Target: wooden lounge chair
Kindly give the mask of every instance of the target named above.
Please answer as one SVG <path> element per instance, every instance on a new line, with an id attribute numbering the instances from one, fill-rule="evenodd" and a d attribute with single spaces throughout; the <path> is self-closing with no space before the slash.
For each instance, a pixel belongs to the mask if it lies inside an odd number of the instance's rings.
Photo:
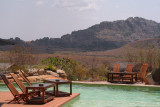
<path id="1" fill-rule="evenodd" d="M 132 73 L 132 72 L 133 65 L 132 64 L 128 64 L 126 68 L 126 72 L 128 73 Z"/>
<path id="2" fill-rule="evenodd" d="M 113 72 L 119 72 L 120 70 L 120 64 L 114 64 L 113 69 L 112 73 Z M 115 75 L 114 73 L 113 77 L 113 81 L 110 82 L 112 82 L 119 81 L 120 77 L 119 75 Z M 110 81 L 112 77 L 112 76 L 110 74 L 109 79 Z"/>
<path id="3" fill-rule="evenodd" d="M 119 72 L 120 70 L 120 64 L 114 64 L 113 71 L 114 72 Z"/>
<path id="4" fill-rule="evenodd" d="M 140 72 L 138 72 L 137 76 L 137 80 L 140 80 L 142 82 L 146 81 L 145 77 L 148 66 L 148 64 L 143 64 L 141 68 Z"/>
<path id="5" fill-rule="evenodd" d="M 20 70 L 19 75 L 25 80 L 23 81 L 27 81 L 26 82 L 30 87 L 32 84 L 25 75 L 23 71 Z"/>
<path id="6" fill-rule="evenodd" d="M 29 86 L 33 85 L 32 84 L 25 75 L 25 73 L 24 72 L 20 70 L 19 75 L 26 81 Z M 50 91 L 46 91 L 46 94 L 50 95 L 54 95 L 56 93 L 54 92 L 55 90 L 55 86 L 54 86 L 54 91 Z M 33 89 L 33 91 L 34 91 L 34 90 Z"/>
<path id="7" fill-rule="evenodd" d="M 13 85 L 8 79 L 5 75 L 1 75 L 2 78 L 4 82 L 7 86 L 11 92 L 14 97 L 13 100 L 12 100 L 7 103 L 10 103 L 14 101 L 18 103 L 21 103 L 18 101 L 22 100 L 25 101 L 26 99 L 26 94 L 19 94 L 19 93 Z"/>
<path id="8" fill-rule="evenodd" d="M 26 94 L 26 87 L 18 78 L 16 74 L 12 73 L 9 74 L 12 76 L 16 83 L 24 94 Z M 40 97 L 40 91 L 37 91 L 33 90 L 29 92 L 29 95 L 33 96 L 31 97 L 39 95 Z"/>
<path id="9" fill-rule="evenodd" d="M 11 73 L 10 73 L 13 78 L 19 87 L 22 91 L 24 93 L 26 93 L 26 88 L 24 84 L 19 80 L 15 74 Z M 40 91 L 38 90 L 34 90 L 34 89 L 28 93 L 32 96 L 30 97 L 38 96 L 36 95 L 40 96 Z M 29 86 L 31 86 L 32 85 L 30 81 L 25 77 L 24 72 L 23 75 L 21 71 L 20 73 L 19 73 L 22 78 L 26 81 Z M 55 91 L 46 91 L 46 94 L 49 95 L 54 95 L 54 93 Z M 54 90 L 55 90 L 55 86 L 54 85 Z"/>
<path id="10" fill-rule="evenodd" d="M 9 74 L 13 77 L 13 78 L 16 83 L 19 87 L 23 93 L 26 93 L 26 87 L 18 78 L 16 74 L 12 73 Z"/>
<path id="11" fill-rule="evenodd" d="M 133 64 L 132 66 L 132 64 L 128 64 L 125 71 L 127 73 L 132 73 Z M 129 81 L 127 80 L 131 81 L 131 75 L 123 75 L 121 78 L 123 82 L 124 80 Z"/>

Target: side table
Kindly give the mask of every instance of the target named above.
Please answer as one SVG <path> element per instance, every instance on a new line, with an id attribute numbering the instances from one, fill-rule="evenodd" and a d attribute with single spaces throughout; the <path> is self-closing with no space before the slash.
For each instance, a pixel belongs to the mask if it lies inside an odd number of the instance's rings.
<path id="1" fill-rule="evenodd" d="M 37 103 L 37 104 L 49 102 L 47 101 L 54 99 L 54 96 L 48 95 L 45 94 L 45 90 L 48 88 L 53 87 L 56 85 L 54 84 L 45 83 L 44 85 L 44 83 L 40 85 L 38 84 L 36 84 L 29 86 L 26 87 L 26 102 L 29 103 Z M 28 99 L 28 92 L 30 89 L 33 90 L 39 90 L 41 92 L 41 96 L 34 97 L 30 99 Z"/>
<path id="2" fill-rule="evenodd" d="M 56 87 L 55 92 L 52 93 L 57 97 L 61 97 L 68 96 L 72 95 L 72 81 L 69 81 L 57 79 L 47 79 L 49 80 L 44 80 L 44 83 L 55 83 Z M 58 86 L 59 88 L 59 84 L 70 84 L 70 93 L 62 91 L 59 91 Z"/>

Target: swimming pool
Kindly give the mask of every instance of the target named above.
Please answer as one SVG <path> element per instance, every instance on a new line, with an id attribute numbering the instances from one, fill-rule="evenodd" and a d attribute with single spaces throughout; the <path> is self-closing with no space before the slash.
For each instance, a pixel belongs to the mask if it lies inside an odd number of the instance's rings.
<path id="1" fill-rule="evenodd" d="M 160 88 L 141 87 L 124 86 L 120 86 L 102 85 L 91 85 L 77 84 L 73 84 L 73 93 L 80 93 L 80 96 L 71 101 L 63 106 L 64 107 L 160 107 Z M 0 91 L 9 91 L 7 87 L 4 85 L 0 84 Z M 67 85 L 61 85 L 60 88 L 60 90 L 65 90 L 69 91 L 69 86 Z M 17 89 L 19 90 L 18 87 Z"/>

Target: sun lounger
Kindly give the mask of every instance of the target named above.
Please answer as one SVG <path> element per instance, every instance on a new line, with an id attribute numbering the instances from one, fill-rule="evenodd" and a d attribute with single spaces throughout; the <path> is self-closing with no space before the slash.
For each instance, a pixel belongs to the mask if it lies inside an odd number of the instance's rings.
<path id="1" fill-rule="evenodd" d="M 114 64 L 113 71 L 114 72 L 119 72 L 120 70 L 120 64 Z"/>
<path id="2" fill-rule="evenodd" d="M 126 81 L 131 81 L 132 79 L 132 75 L 126 75 L 128 74 L 124 75 L 121 77 L 122 81 L 126 80 L 124 81 L 128 82 Z M 125 71 L 124 72 L 128 73 L 132 73 L 133 64 L 132 66 L 132 64 L 128 64 Z"/>
<path id="3" fill-rule="evenodd" d="M 129 73 L 133 72 L 132 71 L 133 65 L 132 64 L 128 64 L 126 68 L 126 72 Z"/>
<path id="4" fill-rule="evenodd" d="M 19 80 L 15 74 L 11 73 L 12 78 L 13 77 L 17 84 L 20 88 L 22 91 L 23 92 L 25 93 L 26 92 L 26 88 L 23 83 Z M 20 70 L 19 74 L 27 83 L 30 87 L 32 84 L 27 78 L 26 76 L 25 78 L 25 74 L 21 71 Z M 29 92 L 34 95 L 32 96 L 39 94 L 40 94 L 39 90 L 36 90 L 32 89 L 32 92 Z M 52 91 L 46 91 L 46 94 L 50 95 L 54 95 L 53 91 L 54 92 L 54 90 Z M 55 85 L 53 88 L 55 89 Z"/>
<path id="5" fill-rule="evenodd" d="M 8 79 L 5 75 L 1 75 L 2 78 L 4 82 L 7 86 L 11 92 L 14 97 L 13 100 L 12 100 L 9 102 L 7 103 L 10 103 L 14 101 L 18 103 L 21 103 L 18 101 L 22 100 L 25 101 L 26 99 L 26 94 L 22 93 L 24 94 L 19 94 L 19 93 L 13 85 Z"/>
<path id="6" fill-rule="evenodd" d="M 26 86 L 22 83 L 23 82 L 19 80 L 16 74 L 12 73 L 9 74 L 12 76 L 16 83 L 24 94 L 26 93 Z M 40 92 L 38 91 L 33 90 L 28 93 L 32 96 L 36 96 L 39 95 L 40 97 Z"/>
<path id="7" fill-rule="evenodd" d="M 144 82 L 146 80 L 145 77 L 148 67 L 148 64 L 143 64 L 141 68 L 140 72 L 138 72 L 137 79 L 142 82 Z"/>
<path id="8" fill-rule="evenodd" d="M 119 79 L 120 76 L 116 74 L 112 75 L 109 75 L 108 77 L 108 81 L 109 81 L 111 80 L 113 81 L 111 82 L 119 81 L 120 77 Z M 113 69 L 112 73 L 113 72 L 115 72 L 115 73 L 120 71 L 120 64 L 114 64 Z M 113 76 L 113 80 L 112 80 L 112 76 Z"/>

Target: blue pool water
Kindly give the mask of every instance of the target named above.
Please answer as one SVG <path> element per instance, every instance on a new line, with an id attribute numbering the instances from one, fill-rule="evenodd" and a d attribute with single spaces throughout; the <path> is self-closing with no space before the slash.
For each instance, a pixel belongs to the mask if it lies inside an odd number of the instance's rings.
<path id="1" fill-rule="evenodd" d="M 139 87 L 123 86 L 119 86 L 101 85 L 91 85 L 77 84 L 73 84 L 73 93 L 80 93 L 80 96 L 71 101 L 63 106 L 64 107 L 160 107 L 160 88 Z M 67 85 L 61 85 L 60 88 L 60 90 L 69 92 L 69 86 Z M 0 87 L 0 91 L 9 91 L 7 87 L 5 85 L 1 84 Z M 17 86 L 15 85 L 18 90 L 19 90 Z"/>

